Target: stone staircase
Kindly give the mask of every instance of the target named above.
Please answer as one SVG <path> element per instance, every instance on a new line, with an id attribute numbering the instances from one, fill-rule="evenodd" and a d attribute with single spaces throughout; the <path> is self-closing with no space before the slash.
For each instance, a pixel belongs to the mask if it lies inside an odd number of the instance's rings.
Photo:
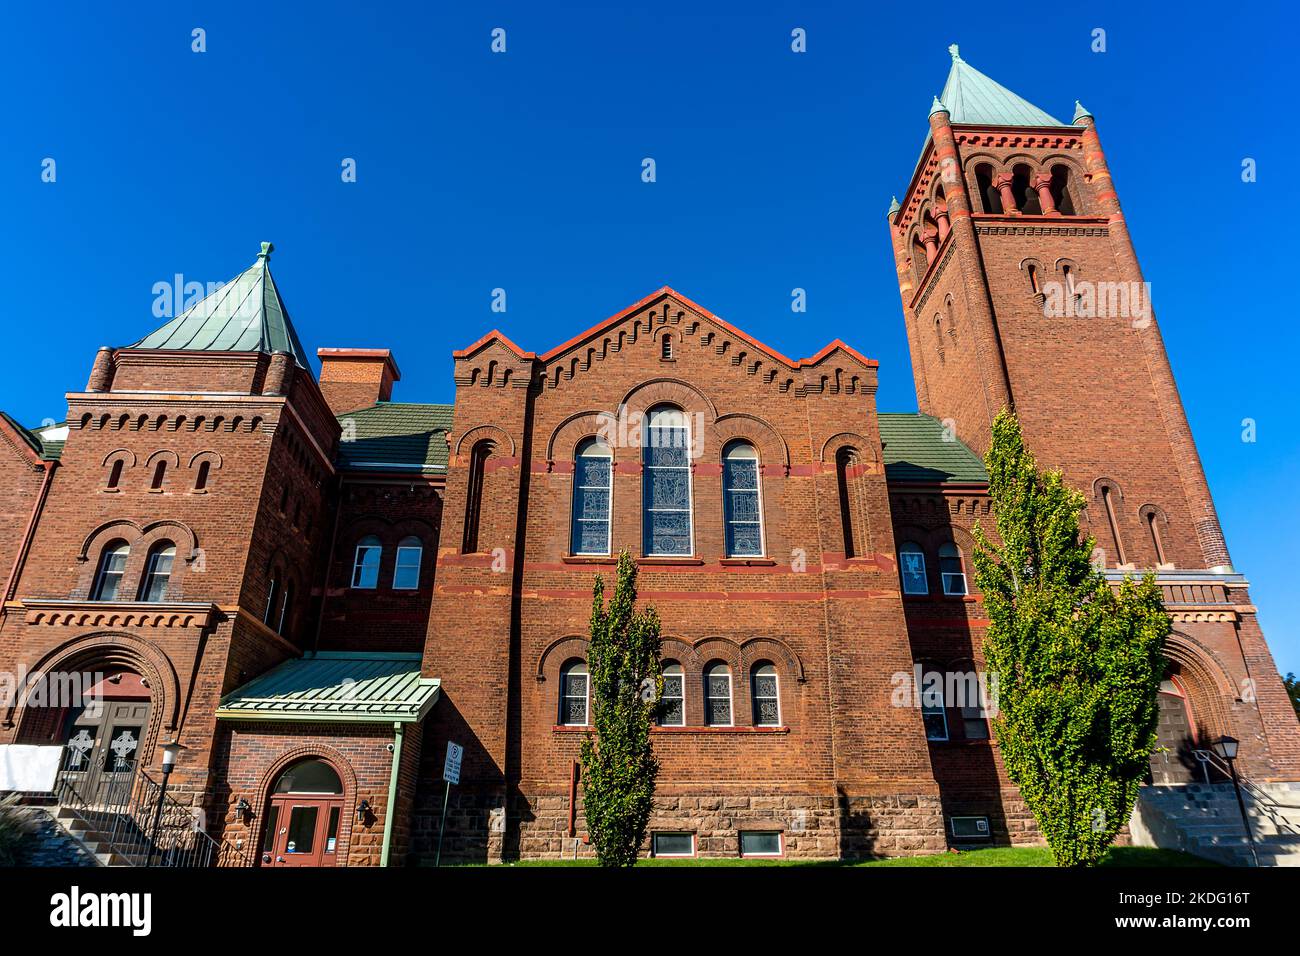
<path id="1" fill-rule="evenodd" d="M 130 826 L 135 838 L 123 840 L 120 833 L 113 832 L 122 828 L 121 820 L 111 819 L 119 814 L 97 813 L 65 805 L 59 807 L 53 818 L 55 823 L 68 835 L 83 847 L 98 866 L 115 867 L 143 866 L 148 843 L 139 838 L 138 829 L 132 822 Z"/>
<path id="2" fill-rule="evenodd" d="M 1149 785 L 1142 788 L 1129 826 L 1135 845 L 1176 849 L 1231 866 L 1255 865 L 1232 783 L 1190 783 L 1171 785 Z M 1268 783 L 1243 782 L 1242 794 L 1248 810 L 1259 866 L 1300 866 L 1300 783 Z"/>

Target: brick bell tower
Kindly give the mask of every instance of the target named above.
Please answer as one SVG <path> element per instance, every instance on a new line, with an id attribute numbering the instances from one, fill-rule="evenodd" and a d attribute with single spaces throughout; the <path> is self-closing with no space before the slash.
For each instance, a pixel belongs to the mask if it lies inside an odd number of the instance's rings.
<path id="1" fill-rule="evenodd" d="M 1091 113 L 1076 102 L 1072 124 L 1063 123 L 967 64 L 953 44 L 951 71 L 929 114 L 929 134 L 902 201 L 894 200 L 888 214 L 919 408 L 942 420 L 979 453 L 987 449 L 992 421 L 1001 408 L 1014 409 L 1041 467 L 1058 468 L 1087 498 L 1085 520 L 1111 575 L 1156 570 L 1175 623 L 1170 688 L 1183 692 L 1194 738 L 1225 733 L 1254 741 L 1255 773 L 1300 780 L 1300 753 L 1295 720 L 1260 632 L 1243 576 L 1234 569 L 1167 356 L 1143 275 Z"/>

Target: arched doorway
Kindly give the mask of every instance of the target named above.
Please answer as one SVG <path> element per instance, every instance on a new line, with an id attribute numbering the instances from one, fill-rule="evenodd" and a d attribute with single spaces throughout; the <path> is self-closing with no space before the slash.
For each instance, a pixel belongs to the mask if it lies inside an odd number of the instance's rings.
<path id="1" fill-rule="evenodd" d="M 261 863 L 267 866 L 337 866 L 344 793 L 339 773 L 327 762 L 319 758 L 308 758 L 292 765 L 279 776 L 269 793 L 262 842 Z"/>
<path id="2" fill-rule="evenodd" d="M 58 739 L 64 746 L 57 793 L 62 794 L 65 788 L 74 789 L 86 807 L 110 803 L 117 797 L 129 792 L 144 751 L 153 695 L 146 679 L 136 672 L 120 668 L 101 673 L 69 675 L 78 679 L 76 692 L 63 701 L 46 700 L 43 707 L 29 703 L 25 713 L 24 732 L 29 735 L 40 725 L 45 725 L 49 737 Z"/>
<path id="3" fill-rule="evenodd" d="M 1165 678 L 1161 683 L 1158 697 L 1159 715 L 1157 729 L 1157 751 L 1151 755 L 1151 774 L 1153 783 L 1167 785 L 1181 784 L 1204 781 L 1205 770 L 1194 754 L 1201 746 L 1196 723 L 1185 683 L 1179 672 L 1178 664 L 1171 664 Z"/>

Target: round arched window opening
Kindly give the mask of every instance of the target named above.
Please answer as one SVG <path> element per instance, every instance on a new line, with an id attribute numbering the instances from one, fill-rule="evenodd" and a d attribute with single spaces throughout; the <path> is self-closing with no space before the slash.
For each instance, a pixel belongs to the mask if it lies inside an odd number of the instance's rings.
<path id="1" fill-rule="evenodd" d="M 340 795 L 344 792 L 341 780 L 332 766 L 323 760 L 315 758 L 310 758 L 293 765 L 280 776 L 272 793 L 277 794 L 319 794 Z"/>

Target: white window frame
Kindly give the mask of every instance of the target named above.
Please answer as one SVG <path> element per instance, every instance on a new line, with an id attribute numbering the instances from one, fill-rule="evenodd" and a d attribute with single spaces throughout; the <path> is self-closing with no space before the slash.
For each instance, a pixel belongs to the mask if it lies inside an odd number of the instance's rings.
<path id="1" fill-rule="evenodd" d="M 573 492 L 571 498 L 570 543 L 570 553 L 576 556 L 610 556 L 612 547 L 612 530 L 614 467 L 613 449 L 599 438 L 590 437 L 581 441 L 575 450 L 575 475 Z M 580 551 L 575 547 L 578 543 L 577 526 L 583 522 L 595 523 L 595 519 L 580 518 L 578 512 L 578 492 L 583 489 L 596 490 L 603 490 L 607 491 L 606 546 L 605 551 Z M 609 472 L 608 485 L 603 489 L 598 486 L 578 486 L 577 481 L 577 461 L 583 457 L 607 457 L 609 461 Z M 583 449 L 603 448 L 606 454 L 591 454 Z"/>
<path id="2" fill-rule="evenodd" d="M 704 673 L 705 710 L 706 726 L 715 727 L 731 727 L 735 725 L 734 688 L 731 669 L 727 663 L 719 662 L 707 668 Z M 728 723 L 718 723 L 713 720 L 713 711 L 711 703 L 716 698 L 712 695 L 710 687 L 712 676 L 715 671 L 721 671 L 726 675 L 728 692 L 727 696 L 729 719 Z"/>
<path id="3" fill-rule="evenodd" d="M 660 706 L 664 700 L 681 700 L 681 720 L 676 723 L 662 723 L 656 713 L 656 725 L 663 727 L 686 727 L 686 678 L 685 671 L 681 664 L 675 662 L 666 666 L 663 674 L 664 678 L 675 677 L 680 680 L 680 697 L 672 698 L 666 695 L 660 698 Z M 674 673 L 667 673 L 671 669 L 675 669 Z"/>
<path id="4" fill-rule="evenodd" d="M 766 556 L 766 550 L 762 472 L 762 461 L 757 448 L 751 442 L 744 440 L 737 440 L 727 444 L 722 454 L 723 490 L 724 550 L 728 558 L 760 558 Z M 729 513 L 729 489 L 726 482 L 728 451 L 738 448 L 748 448 L 753 454 L 752 459 L 747 458 L 738 460 L 753 460 L 755 467 L 756 493 L 759 537 L 757 553 L 748 554 L 730 551 L 728 528 L 733 523 Z"/>
<path id="5" fill-rule="evenodd" d="M 290 604 L 293 598 L 293 583 L 290 579 L 286 583 L 281 593 L 281 608 L 276 627 L 276 633 L 284 637 L 285 627 L 288 616 Z"/>
<path id="6" fill-rule="evenodd" d="M 127 542 L 123 542 L 118 546 L 106 547 L 101 553 L 91 592 L 91 600 L 111 602 L 120 600 L 122 583 L 125 577 L 125 571 L 130 558 L 130 546 Z M 112 597 L 103 597 L 104 581 L 111 574 L 115 575 L 116 579 Z M 111 558 L 115 557 L 119 552 L 122 556 L 121 569 L 114 571 L 109 571 L 108 564 Z"/>
<path id="7" fill-rule="evenodd" d="M 396 549 L 395 561 L 393 575 L 393 590 L 418 590 L 422 568 L 423 542 L 415 536 L 409 536 L 401 541 L 415 540 L 420 543 L 413 545 L 399 543 Z M 415 551 L 417 556 L 414 565 L 415 583 L 410 585 L 402 585 L 398 584 L 399 574 L 403 567 L 402 559 L 403 553 Z"/>
<path id="8" fill-rule="evenodd" d="M 751 674 L 751 697 L 753 713 L 753 725 L 761 727 L 782 727 L 782 711 L 780 695 L 780 681 L 779 674 L 774 664 L 767 663 L 753 670 Z M 776 683 L 776 691 L 774 697 L 776 703 L 777 717 L 775 723 L 761 723 L 759 719 L 759 709 L 758 705 L 761 700 L 773 699 L 766 697 L 760 697 L 757 693 L 757 681 L 760 675 L 759 671 L 768 670 L 772 671 L 770 675 Z"/>
<path id="9" fill-rule="evenodd" d="M 692 858 L 696 856 L 697 841 L 695 833 L 686 831 L 652 831 L 651 838 L 651 855 L 655 858 Z M 657 850 L 656 845 L 657 837 L 662 836 L 689 836 L 691 844 L 691 849 L 689 853 L 662 853 Z"/>
<path id="10" fill-rule="evenodd" d="M 968 593 L 968 589 L 961 552 L 954 542 L 947 542 L 939 547 L 939 557 L 943 594 L 952 597 L 965 597 Z M 963 570 L 958 572 L 947 572 L 942 570 L 945 558 L 949 560 L 955 559 Z M 961 591 L 950 590 L 950 580 L 954 582 L 960 581 Z M 944 555 L 945 549 L 951 549 L 955 554 Z"/>
<path id="11" fill-rule="evenodd" d="M 642 459 L 643 481 L 641 509 L 643 552 L 647 557 L 692 558 L 695 554 L 694 532 L 693 471 L 693 464 L 690 459 L 690 452 L 692 441 L 689 418 L 684 410 L 674 405 L 660 405 L 647 411 L 642 430 Z M 685 434 L 685 448 L 687 452 L 687 463 L 685 467 L 687 482 L 688 552 L 682 554 L 653 552 L 648 550 L 654 538 L 651 533 L 647 542 L 647 517 L 651 510 L 647 502 L 645 474 L 653 467 L 660 468 L 665 466 L 651 466 L 646 464 L 645 450 L 651 447 L 649 434 L 652 427 L 666 427 L 650 425 L 652 417 L 655 413 L 670 410 L 675 411 L 681 418 L 683 423 L 681 427 Z"/>
<path id="12" fill-rule="evenodd" d="M 367 535 L 360 540 L 356 546 L 354 553 L 354 560 L 350 582 L 351 590 L 377 590 L 383 557 L 383 542 L 375 536 Z M 374 576 L 374 582 L 369 585 L 358 583 L 358 573 L 363 567 L 363 552 L 368 552 L 374 550 L 378 555 L 375 565 Z M 377 544 L 366 544 L 371 540 L 375 540 Z"/>
<path id="13" fill-rule="evenodd" d="M 784 856 L 784 832 L 780 830 L 742 830 L 738 831 L 738 847 L 741 858 L 776 858 Z M 759 853 L 751 852 L 747 854 L 744 850 L 744 836 L 746 834 L 774 834 L 777 839 L 778 850 L 773 853 Z"/>
<path id="14" fill-rule="evenodd" d="M 266 606 L 264 612 L 263 622 L 266 626 L 271 627 L 271 622 L 274 612 L 276 600 L 279 595 L 280 580 L 277 574 L 272 573 L 269 582 L 267 600 Z"/>
<path id="15" fill-rule="evenodd" d="M 904 595 L 915 596 L 928 596 L 928 579 L 924 549 L 914 542 L 908 541 L 899 549 L 899 560 L 900 584 Z M 914 554 L 920 557 L 920 568 L 921 582 L 923 590 L 908 590 L 907 577 L 903 570 L 903 554 Z"/>
<path id="16" fill-rule="evenodd" d="M 591 711 L 590 700 L 591 679 L 587 661 L 574 661 L 563 668 L 561 674 L 559 717 L 560 725 L 581 727 L 590 726 Z M 569 678 L 578 673 L 585 677 L 583 698 L 584 702 L 583 723 L 576 723 L 568 720 L 568 711 L 567 702 L 571 699 L 576 699 L 579 695 L 569 694 Z"/>
<path id="17" fill-rule="evenodd" d="M 139 590 L 139 600 L 144 603 L 161 603 L 166 596 L 169 587 L 177 549 L 173 543 L 166 546 L 152 548 L 146 556 L 146 563 Z M 155 578 L 161 578 L 163 582 L 162 590 L 157 601 L 152 601 L 149 595 L 152 591 Z M 157 571 L 158 565 L 165 555 L 170 559 L 165 573 Z"/>
<path id="18" fill-rule="evenodd" d="M 921 713 L 923 720 L 923 728 L 928 742 L 948 742 L 951 738 L 950 729 L 948 724 L 947 711 L 947 697 L 941 682 L 939 689 L 941 700 L 937 706 L 926 703 L 926 697 L 929 692 L 923 685 L 920 689 Z M 943 737 L 938 737 L 931 736 L 925 722 L 925 716 L 938 713 L 943 721 Z"/>

